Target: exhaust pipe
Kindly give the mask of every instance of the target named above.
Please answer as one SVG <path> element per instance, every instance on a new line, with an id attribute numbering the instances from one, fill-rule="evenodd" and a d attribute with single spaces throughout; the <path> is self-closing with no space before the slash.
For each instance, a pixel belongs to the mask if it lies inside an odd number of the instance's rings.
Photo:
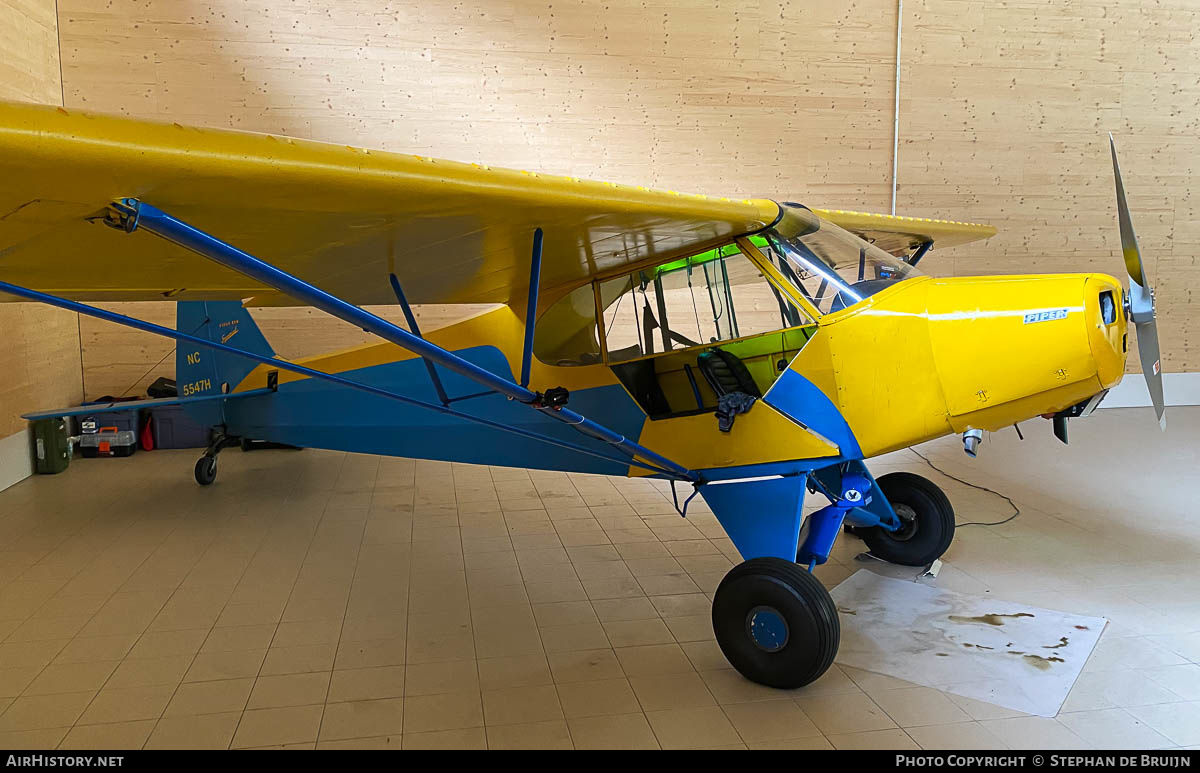
<path id="1" fill-rule="evenodd" d="M 962 436 L 963 438 L 964 452 L 970 457 L 975 458 L 983 438 L 983 431 L 979 429 L 971 429 L 964 432 Z"/>

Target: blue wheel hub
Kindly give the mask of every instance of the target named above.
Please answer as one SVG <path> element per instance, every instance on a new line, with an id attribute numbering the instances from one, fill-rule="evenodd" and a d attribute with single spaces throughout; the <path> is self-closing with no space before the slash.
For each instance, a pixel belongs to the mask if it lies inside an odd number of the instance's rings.
<path id="1" fill-rule="evenodd" d="M 748 634 L 757 647 L 769 653 L 778 652 L 786 646 L 789 638 L 789 629 L 786 621 L 780 612 L 773 607 L 765 606 L 758 606 L 751 610 L 746 619 L 746 628 Z"/>

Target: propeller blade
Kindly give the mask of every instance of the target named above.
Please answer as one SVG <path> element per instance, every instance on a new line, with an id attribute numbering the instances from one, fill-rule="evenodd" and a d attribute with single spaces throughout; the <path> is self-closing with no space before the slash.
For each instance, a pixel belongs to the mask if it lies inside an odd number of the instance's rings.
<path id="1" fill-rule="evenodd" d="M 1160 429 L 1165 430 L 1165 409 L 1158 339 L 1156 323 L 1153 319 L 1148 322 L 1135 324 L 1139 354 L 1142 370 L 1159 423 Z"/>
<path id="2" fill-rule="evenodd" d="M 1128 206 L 1118 162 L 1114 138 L 1110 132 L 1109 136 L 1116 188 L 1118 214 L 1122 251 L 1127 271 L 1131 280 L 1144 288 L 1148 286 L 1141 257 Z"/>
<path id="3" fill-rule="evenodd" d="M 1165 430 L 1165 411 L 1162 381 L 1160 351 L 1157 330 L 1153 291 L 1149 284 L 1130 214 L 1118 162 L 1114 139 L 1110 132 L 1109 136 L 1116 189 L 1118 216 L 1123 257 L 1130 280 L 1127 308 L 1135 329 L 1142 371 L 1161 429 Z"/>

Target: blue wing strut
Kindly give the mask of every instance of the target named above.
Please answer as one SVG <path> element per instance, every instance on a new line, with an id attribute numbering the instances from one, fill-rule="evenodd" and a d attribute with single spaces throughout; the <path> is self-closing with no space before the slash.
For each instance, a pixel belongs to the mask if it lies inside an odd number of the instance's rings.
<path id="1" fill-rule="evenodd" d="M 550 417 L 574 427 L 581 433 L 612 445 L 632 458 L 639 456 L 673 478 L 698 481 L 698 474 L 561 405 L 545 405 L 540 394 L 488 371 L 394 324 L 326 292 L 198 229 L 144 202 L 126 198 L 111 204 L 126 232 L 141 228 L 330 314 L 476 382 L 491 390 L 507 396 Z"/>
<path id="2" fill-rule="evenodd" d="M 585 448 L 475 416 L 365 385 L 334 375 L 266 357 L 72 301 L 0 281 L 0 290 L 25 298 L 244 357 L 287 370 L 349 386 L 598 457 L 643 468 L 672 479 L 699 482 L 699 475 L 614 431 L 562 405 L 543 403 L 543 395 L 484 369 L 439 346 L 358 307 L 340 299 L 151 206 L 135 199 L 122 199 L 111 205 L 117 221 L 109 223 L 127 232 L 141 228 L 324 311 L 478 383 L 576 429 L 584 435 L 609 444 L 628 458 L 621 460 Z M 534 270 L 540 269 L 537 251 Z"/>

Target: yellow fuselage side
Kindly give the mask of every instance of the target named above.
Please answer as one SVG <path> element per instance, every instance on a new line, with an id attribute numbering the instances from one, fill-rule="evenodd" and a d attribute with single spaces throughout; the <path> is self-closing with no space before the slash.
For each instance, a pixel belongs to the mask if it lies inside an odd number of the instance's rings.
<path id="1" fill-rule="evenodd" d="M 890 287 L 845 310 L 819 317 L 816 331 L 787 366 L 819 387 L 846 421 L 866 458 L 972 428 L 995 430 L 1043 414 L 1061 411 L 1115 385 L 1124 373 L 1126 321 L 1120 307 L 1121 287 L 1113 277 L 1100 274 L 943 278 L 917 277 Z M 638 442 L 694 470 L 838 456 L 839 449 L 764 402 L 737 420 L 731 433 L 719 433 L 711 413 L 645 421 Z M 501 349 L 515 374 L 520 368 L 524 321 L 506 306 L 431 333 L 428 339 L 453 351 L 485 344 Z M 376 344 L 301 360 L 309 367 L 336 373 L 411 359 L 416 355 L 391 344 Z M 573 392 L 621 383 L 606 364 L 557 368 L 533 359 L 532 387 L 564 386 Z M 268 367 L 260 366 L 238 386 L 238 392 L 266 386 Z M 1116 320 L 1107 325 L 1102 321 L 1099 296 L 1109 290 L 1116 304 Z M 302 378 L 284 373 L 281 382 Z M 631 467 L 630 475 L 645 474 Z"/>
<path id="2" fill-rule="evenodd" d="M 816 384 L 842 413 L 868 457 L 972 428 L 995 430 L 1038 415 L 1064 410 L 1118 383 L 1124 371 L 1126 322 L 1120 310 L 1121 288 L 1114 278 L 1100 274 L 1048 275 L 912 279 L 885 290 L 851 308 L 821 318 L 816 336 L 789 366 Z M 1101 319 L 1100 292 L 1111 291 L 1117 307 L 1116 321 L 1106 326 Z"/>

